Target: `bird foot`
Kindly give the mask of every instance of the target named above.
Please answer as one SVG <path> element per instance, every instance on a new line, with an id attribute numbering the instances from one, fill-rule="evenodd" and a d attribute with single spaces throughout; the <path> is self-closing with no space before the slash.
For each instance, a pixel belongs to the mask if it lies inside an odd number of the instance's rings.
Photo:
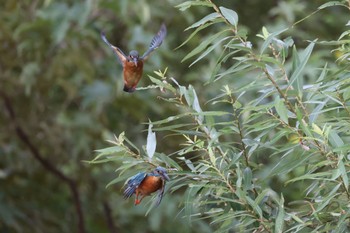
<path id="1" fill-rule="evenodd" d="M 140 204 L 141 201 L 137 199 L 136 199 L 134 204 L 136 205 Z"/>

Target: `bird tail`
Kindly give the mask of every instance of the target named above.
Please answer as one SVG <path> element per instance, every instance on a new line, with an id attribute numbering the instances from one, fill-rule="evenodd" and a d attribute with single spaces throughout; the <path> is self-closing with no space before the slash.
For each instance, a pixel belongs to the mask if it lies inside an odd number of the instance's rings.
<path id="1" fill-rule="evenodd" d="M 124 199 L 130 198 L 134 193 L 136 189 L 134 186 L 128 186 L 125 190 L 123 194 L 124 194 L 123 197 L 124 195 Z"/>
<path id="2" fill-rule="evenodd" d="M 123 91 L 130 93 L 134 92 L 135 91 L 135 87 L 129 87 L 125 85 L 124 86 Z"/>

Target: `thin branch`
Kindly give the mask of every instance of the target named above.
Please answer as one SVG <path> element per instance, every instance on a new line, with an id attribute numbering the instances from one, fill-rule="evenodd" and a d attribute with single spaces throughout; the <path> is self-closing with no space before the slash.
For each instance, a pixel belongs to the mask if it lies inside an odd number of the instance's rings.
<path id="1" fill-rule="evenodd" d="M 11 121 L 15 128 L 16 133 L 18 137 L 28 148 L 33 156 L 45 169 L 64 182 L 68 185 L 72 194 L 73 199 L 75 207 L 78 217 L 78 233 L 86 233 L 84 222 L 84 217 L 82 209 L 80 197 L 76 182 L 74 180 L 67 176 L 53 165 L 50 161 L 45 159 L 41 154 L 37 147 L 31 142 L 30 138 L 23 129 L 18 122 L 15 112 L 13 108 L 10 100 L 4 92 L 0 91 L 0 95 L 4 103 L 7 112 Z"/>
<path id="2" fill-rule="evenodd" d="M 105 200 L 103 203 L 103 207 L 104 213 L 106 220 L 108 228 L 111 233 L 115 233 L 119 232 L 117 228 L 114 223 L 112 215 L 112 211 L 109 205 Z"/>

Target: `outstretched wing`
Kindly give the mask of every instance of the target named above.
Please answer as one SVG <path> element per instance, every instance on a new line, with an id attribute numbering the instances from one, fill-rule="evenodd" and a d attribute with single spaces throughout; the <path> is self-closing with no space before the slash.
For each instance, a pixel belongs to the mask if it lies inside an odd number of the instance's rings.
<path id="1" fill-rule="evenodd" d="M 138 173 L 127 180 L 126 185 L 126 187 L 124 191 L 124 197 L 125 199 L 129 198 L 134 194 L 136 189 L 141 183 L 145 178 L 147 174 L 148 173 L 142 172 L 140 173 Z"/>
<path id="2" fill-rule="evenodd" d="M 147 59 L 148 55 L 153 51 L 159 47 L 162 43 L 166 35 L 167 31 L 165 24 L 163 23 L 161 26 L 160 30 L 158 32 L 154 37 L 151 42 L 149 48 L 144 54 L 141 58 L 142 59 Z"/>
<path id="3" fill-rule="evenodd" d="M 126 60 L 127 60 L 127 56 L 124 54 L 122 50 L 117 47 L 113 46 L 107 39 L 104 32 L 101 32 L 101 37 L 104 42 L 113 49 L 114 53 L 117 55 L 118 60 L 121 65 L 123 65 Z"/>
<path id="4" fill-rule="evenodd" d="M 165 186 L 165 182 L 162 178 L 163 185 L 162 183 L 162 188 L 158 191 L 158 195 L 157 195 L 155 207 L 158 207 L 160 203 L 162 200 L 164 194 Z"/>

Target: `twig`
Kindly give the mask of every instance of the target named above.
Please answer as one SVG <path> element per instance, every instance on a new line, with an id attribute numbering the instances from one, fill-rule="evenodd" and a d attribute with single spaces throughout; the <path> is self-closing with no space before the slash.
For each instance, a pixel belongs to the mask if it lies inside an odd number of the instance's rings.
<path id="1" fill-rule="evenodd" d="M 103 208 L 107 224 L 108 227 L 110 232 L 113 233 L 117 233 L 118 231 L 116 226 L 115 225 L 113 220 L 112 213 L 111 209 L 109 205 L 105 200 L 103 203 Z"/>
<path id="2" fill-rule="evenodd" d="M 76 182 L 76 181 L 67 176 L 62 172 L 58 169 L 48 160 L 43 157 L 38 149 L 31 141 L 29 137 L 24 130 L 19 124 L 15 113 L 10 100 L 4 92 L 0 91 L 0 95 L 4 103 L 5 107 L 10 119 L 14 125 L 16 133 L 18 137 L 28 148 L 33 156 L 45 169 L 64 182 L 69 186 L 71 192 L 75 207 L 78 217 L 78 233 L 86 233 L 84 222 L 84 217 L 82 209 L 80 197 Z"/>

